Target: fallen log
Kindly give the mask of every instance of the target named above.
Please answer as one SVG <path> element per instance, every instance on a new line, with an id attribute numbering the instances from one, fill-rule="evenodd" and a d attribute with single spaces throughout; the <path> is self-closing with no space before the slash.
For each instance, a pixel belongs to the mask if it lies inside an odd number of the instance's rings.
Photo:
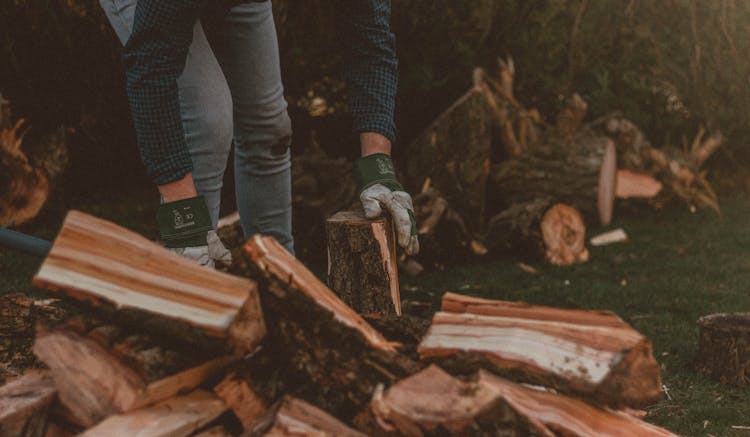
<path id="1" fill-rule="evenodd" d="M 568 310 L 517 303 L 479 299 L 449 293 L 444 296 L 442 311 L 435 314 L 432 325 L 417 349 L 421 357 L 438 362 L 447 368 L 463 373 L 482 367 L 515 380 L 555 387 L 561 391 L 587 397 L 605 405 L 620 407 L 624 406 L 637 408 L 649 405 L 661 399 L 662 389 L 659 366 L 654 358 L 650 341 L 613 314 L 593 311 Z"/>
<path id="2" fill-rule="evenodd" d="M 412 192 L 418 191 L 426 179 L 430 179 L 434 187 L 440 191 L 465 220 L 470 231 L 477 232 L 481 229 L 483 217 L 490 158 L 492 121 L 486 93 L 480 86 L 475 86 L 429 125 L 407 148 L 409 156 L 407 171 L 409 184 L 408 189 Z"/>
<path id="3" fill-rule="evenodd" d="M 470 381 L 463 381 L 453 377 L 435 365 L 431 366 L 419 373 L 399 382 L 384 392 L 375 395 L 371 404 L 371 413 L 377 420 L 379 431 L 395 431 L 406 436 L 441 435 L 533 435 L 552 437 L 560 435 L 584 437 L 675 436 L 668 431 L 647 423 L 627 414 L 600 409 L 577 399 L 525 387 L 480 370 Z"/>
<path id="4" fill-rule="evenodd" d="M 395 236 L 391 221 L 385 217 L 370 220 L 365 218 L 361 211 L 341 211 L 326 220 L 326 226 L 328 245 L 328 285 L 343 301 L 359 313 L 387 315 L 392 314 L 401 315 L 401 301 L 399 288 Z"/>
<path id="5" fill-rule="evenodd" d="M 265 334 L 265 327 L 259 302 L 256 284 L 252 281 L 198 266 L 192 261 L 175 254 L 137 234 L 110 222 L 76 211 L 70 211 L 50 252 L 33 280 L 34 285 L 63 293 L 78 300 L 93 304 L 116 319 L 118 324 L 139 328 L 147 332 L 154 332 L 189 346 L 213 351 L 226 349 L 227 340 L 233 350 L 244 353 L 254 350 Z"/>
<path id="6" fill-rule="evenodd" d="M 586 247 L 586 228 L 582 216 L 576 209 L 561 203 L 554 204 L 550 199 L 537 199 L 524 203 L 519 203 L 492 217 L 489 222 L 485 243 L 490 250 L 503 251 L 512 251 L 516 254 L 521 253 L 531 259 L 543 258 L 553 265 L 568 265 L 589 260 L 589 253 Z"/>
<path id="7" fill-rule="evenodd" d="M 275 437 L 314 436 L 366 437 L 365 435 L 347 426 L 324 411 L 302 400 L 292 397 L 284 397 L 269 413 L 266 417 L 242 434 L 242 437 Z"/>
<path id="8" fill-rule="evenodd" d="M 34 346 L 34 354 L 49 367 L 59 394 L 60 403 L 64 406 L 74 423 L 88 427 L 111 415 L 126 412 L 167 399 L 177 394 L 192 390 L 207 380 L 214 377 L 238 359 L 234 356 L 204 357 L 164 347 L 146 336 L 130 335 L 113 325 L 102 325 L 77 332 L 70 327 L 57 329 L 53 331 L 39 330 Z"/>
<path id="9" fill-rule="evenodd" d="M 346 422 L 368 402 L 374 388 L 380 383 L 391 384 L 400 378 L 419 370 L 420 365 L 395 351 L 397 345 L 387 340 L 341 300 L 297 260 L 272 238 L 256 236 L 248 241 L 244 248 L 249 262 L 242 273 L 258 278 L 262 291 L 263 305 L 269 328 L 268 337 L 260 351 L 236 372 L 249 383 L 254 392 L 269 405 L 278 400 L 283 393 L 295 396 L 324 409 Z"/>
<path id="10" fill-rule="evenodd" d="M 517 204 L 524 204 L 541 199 L 549 199 L 568 204 L 577 209 L 586 217 L 596 217 L 603 226 L 611 221 L 615 195 L 617 173 L 616 168 L 616 150 L 613 142 L 609 138 L 586 135 L 577 135 L 573 139 L 557 144 L 550 144 L 547 148 L 530 153 L 493 165 L 490 172 L 488 189 L 493 201 L 495 213 L 507 210 Z"/>
<path id="11" fill-rule="evenodd" d="M 0 436 L 7 437 L 44 437 L 47 426 L 49 407 L 56 395 L 56 391 L 52 383 L 52 379 L 47 372 L 38 372 L 23 376 L 0 387 Z"/>
<path id="12" fill-rule="evenodd" d="M 750 385 L 750 313 L 721 313 L 704 316 L 698 320 L 699 334 L 699 349 L 697 359 L 697 368 L 700 373 L 726 384 L 738 386 L 745 386 Z"/>
<path id="13" fill-rule="evenodd" d="M 162 437 L 177 437 L 188 436 L 214 420 L 227 410 L 226 405 L 214 395 L 206 391 L 196 390 L 189 394 L 172 398 L 147 408 L 143 408 L 124 414 L 109 417 L 80 435 L 82 437 L 117 436 Z"/>

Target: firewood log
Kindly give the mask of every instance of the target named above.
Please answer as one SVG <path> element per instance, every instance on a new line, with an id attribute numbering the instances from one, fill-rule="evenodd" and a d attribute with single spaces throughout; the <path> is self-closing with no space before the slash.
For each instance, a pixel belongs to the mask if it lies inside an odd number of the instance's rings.
<path id="1" fill-rule="evenodd" d="M 434 187 L 440 191 L 465 220 L 470 231 L 477 232 L 481 230 L 489 165 L 492 121 L 485 91 L 480 86 L 475 86 L 442 114 L 407 147 L 409 158 L 407 166 L 408 188 L 411 192 L 416 192 L 428 177 Z"/>
<path id="2" fill-rule="evenodd" d="M 205 268 L 113 223 L 76 211 L 70 211 L 51 251 L 33 280 L 34 285 L 50 289 L 97 306 L 123 324 L 167 337 L 174 341 L 212 351 L 225 349 L 227 340 L 233 349 L 240 352 L 253 351 L 263 337 L 265 328 L 256 285 L 253 281 Z"/>
<path id="3" fill-rule="evenodd" d="M 241 378 L 234 372 L 231 372 L 213 389 L 216 394 L 233 412 L 245 429 L 249 428 L 266 414 L 268 410 L 266 403 L 253 389 L 247 381 Z"/>
<path id="4" fill-rule="evenodd" d="M 627 414 L 600 409 L 577 399 L 525 387 L 480 370 L 470 381 L 463 381 L 453 377 L 435 365 L 431 366 L 419 373 L 401 381 L 373 398 L 371 407 L 374 415 L 378 420 L 381 435 L 384 431 L 407 436 L 440 435 L 535 435 L 552 437 L 560 435 L 586 437 L 675 436 L 668 431 L 642 421 Z"/>
<path id="5" fill-rule="evenodd" d="M 354 311 L 340 300 L 337 296 L 271 237 L 254 236 L 244 246 L 247 256 L 246 271 L 237 273 L 249 274 L 258 279 L 262 293 L 263 308 L 268 321 L 269 334 L 261 349 L 236 372 L 240 377 L 246 379 L 255 393 L 270 405 L 284 394 L 293 395 L 324 409 L 346 422 L 368 402 L 374 388 L 380 383 L 391 384 L 400 378 L 419 370 L 422 366 L 395 351 L 397 345 L 387 340 Z"/>
<path id="6" fill-rule="evenodd" d="M 442 311 L 435 314 L 431 328 L 418 348 L 421 358 L 438 361 L 447 368 L 459 371 L 473 370 L 478 366 L 515 379 L 554 387 L 565 392 L 581 395 L 606 405 L 614 406 L 643 407 L 661 399 L 662 389 L 659 365 L 654 358 L 650 341 L 612 313 L 558 309 L 510 302 L 486 300 L 447 293 L 444 297 Z"/>
<path id="7" fill-rule="evenodd" d="M 343 301 L 359 313 L 376 314 L 392 314 L 401 315 L 401 302 L 398 278 L 395 235 L 391 220 L 385 217 L 370 220 L 365 218 L 362 210 L 340 211 L 325 221 L 328 241 L 328 285 Z"/>
<path id="8" fill-rule="evenodd" d="M 300 399 L 292 397 L 285 397 L 270 411 L 268 416 L 258 422 L 244 433 L 241 437 L 274 437 L 317 436 L 365 437 L 365 435 L 351 428 L 322 410 Z"/>
<path id="9" fill-rule="evenodd" d="M 205 391 L 197 390 L 185 395 L 171 398 L 150 407 L 140 409 L 124 414 L 109 417 L 80 435 L 82 437 L 119 436 L 162 437 L 177 437 L 188 436 L 197 430 L 211 422 L 227 410 L 226 405 L 214 395 Z"/>
<path id="10" fill-rule="evenodd" d="M 234 356 L 204 357 L 168 348 L 143 335 L 132 335 L 113 325 L 85 326 L 70 325 L 51 331 L 42 329 L 38 332 L 33 351 L 51 370 L 55 385 L 59 391 L 59 399 L 70 415 L 73 422 L 86 427 L 91 426 L 110 415 L 129 411 L 164 400 L 178 394 L 195 388 L 208 379 L 213 378 L 238 359 Z"/>
<path id="11" fill-rule="evenodd" d="M 701 317 L 698 321 L 700 339 L 697 366 L 699 372 L 723 383 L 738 386 L 745 386 L 750 385 L 750 313 L 720 313 Z"/>
<path id="12" fill-rule="evenodd" d="M 560 203 L 555 204 L 549 199 L 537 199 L 524 203 L 519 203 L 492 217 L 488 224 L 488 231 L 485 241 L 488 249 L 498 251 L 512 251 L 515 255 L 522 254 L 531 260 L 542 258 L 554 265 L 568 265 L 589 260 L 589 253 L 586 247 L 586 227 L 580 213 L 573 207 Z"/>
<path id="13" fill-rule="evenodd" d="M 41 437 L 45 435 L 50 404 L 55 397 L 56 393 L 52 380 L 48 372 L 39 372 L 25 375 L 0 387 L 0 436 L 7 437 Z"/>
<path id="14" fill-rule="evenodd" d="M 616 187 L 616 154 L 614 143 L 606 137 L 586 135 L 578 135 L 560 144 L 549 144 L 547 148 L 493 165 L 490 172 L 489 187 L 495 213 L 511 208 L 517 204 L 523 204 L 540 199 L 548 199 L 568 204 L 579 210 L 586 218 L 596 218 L 601 224 L 606 225 L 611 221 Z"/>

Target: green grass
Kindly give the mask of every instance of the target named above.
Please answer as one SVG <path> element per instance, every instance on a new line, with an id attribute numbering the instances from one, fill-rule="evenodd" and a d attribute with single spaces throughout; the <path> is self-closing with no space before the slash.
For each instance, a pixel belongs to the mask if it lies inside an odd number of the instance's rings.
<path id="1" fill-rule="evenodd" d="M 611 228 L 623 227 L 630 236 L 630 242 L 591 249 L 591 262 L 563 269 L 537 264 L 538 274 L 525 273 L 514 261 L 507 259 L 456 267 L 440 272 L 428 273 L 416 279 L 402 279 L 404 296 L 424 300 L 427 295 L 437 301 L 445 290 L 498 299 L 523 300 L 531 303 L 573 308 L 608 309 L 614 311 L 653 341 L 656 356 L 662 368 L 663 379 L 671 397 L 650 408 L 648 420 L 685 436 L 748 436 L 749 431 L 731 429 L 732 425 L 750 426 L 750 389 L 731 388 L 705 379 L 692 371 L 697 348 L 697 319 L 704 314 L 731 311 L 750 311 L 750 294 L 746 284 L 750 284 L 750 200 L 737 199 L 724 201 L 722 218 L 710 212 L 691 213 L 682 207 L 658 211 L 622 212 Z M 155 236 L 152 207 L 134 207 L 128 205 L 152 205 L 154 200 L 143 196 L 132 196 L 122 199 L 84 199 L 72 202 L 73 206 L 116 221 L 151 237 Z M 15 254 L 0 248 L 0 293 L 19 292 L 40 293 L 28 284 L 40 261 L 26 256 Z M 48 238 L 52 237 L 59 226 L 60 215 L 51 214 L 24 231 Z"/>
<path id="2" fill-rule="evenodd" d="M 652 340 L 656 357 L 661 366 L 663 379 L 671 398 L 650 408 L 648 420 L 685 436 L 748 436 L 750 431 L 731 429 L 732 425 L 750 426 L 750 389 L 735 389 L 707 380 L 693 372 L 698 336 L 696 321 L 702 315 L 717 312 L 750 311 L 750 200 L 729 200 L 723 206 L 723 217 L 709 212 L 691 213 L 685 209 L 623 213 L 610 228 L 623 227 L 630 237 L 630 242 L 591 249 L 591 260 L 584 264 L 566 268 L 537 265 L 538 274 L 525 273 L 513 260 L 503 260 L 455 268 L 428 274 L 416 280 L 402 280 L 410 297 L 428 292 L 437 299 L 446 290 L 490 298 L 517 300 L 562 307 L 613 310 Z"/>

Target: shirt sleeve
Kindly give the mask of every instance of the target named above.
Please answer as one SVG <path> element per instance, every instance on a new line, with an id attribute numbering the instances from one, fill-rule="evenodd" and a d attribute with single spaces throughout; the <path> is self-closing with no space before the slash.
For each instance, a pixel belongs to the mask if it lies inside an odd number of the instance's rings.
<path id="1" fill-rule="evenodd" d="M 140 155 L 149 175 L 156 184 L 160 185 L 180 179 L 192 170 L 192 163 L 186 142 L 181 118 L 177 79 L 183 71 L 188 51 L 192 41 L 193 29 L 206 0 L 139 0 L 136 7 L 132 32 L 125 46 L 123 58 L 126 71 L 127 93 L 135 128 Z"/>
<path id="2" fill-rule="evenodd" d="M 343 44 L 345 49 L 346 79 L 348 87 L 350 111 L 354 120 L 355 133 L 368 132 L 380 133 L 391 141 L 395 141 L 396 131 L 394 119 L 394 110 L 398 79 L 398 64 L 395 47 L 395 35 L 390 31 L 391 0 L 339 0 L 338 5 Z"/>

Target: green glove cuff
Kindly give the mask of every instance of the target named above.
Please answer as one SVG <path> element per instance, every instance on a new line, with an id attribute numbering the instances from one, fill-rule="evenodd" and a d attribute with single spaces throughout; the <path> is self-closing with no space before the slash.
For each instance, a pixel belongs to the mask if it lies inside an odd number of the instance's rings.
<path id="1" fill-rule="evenodd" d="M 206 235 L 212 228 L 211 219 L 203 196 L 198 196 L 192 198 L 180 200 L 163 204 L 157 209 L 157 221 L 161 238 L 165 243 L 166 247 L 170 248 L 203 246 L 207 245 Z"/>
<path id="2" fill-rule="evenodd" d="M 402 185 L 397 181 L 393 164 L 391 157 L 382 153 L 378 153 L 357 159 L 354 164 L 354 174 L 357 184 L 359 192 L 360 192 L 373 185 L 380 184 L 385 186 L 393 191 L 404 191 Z"/>

